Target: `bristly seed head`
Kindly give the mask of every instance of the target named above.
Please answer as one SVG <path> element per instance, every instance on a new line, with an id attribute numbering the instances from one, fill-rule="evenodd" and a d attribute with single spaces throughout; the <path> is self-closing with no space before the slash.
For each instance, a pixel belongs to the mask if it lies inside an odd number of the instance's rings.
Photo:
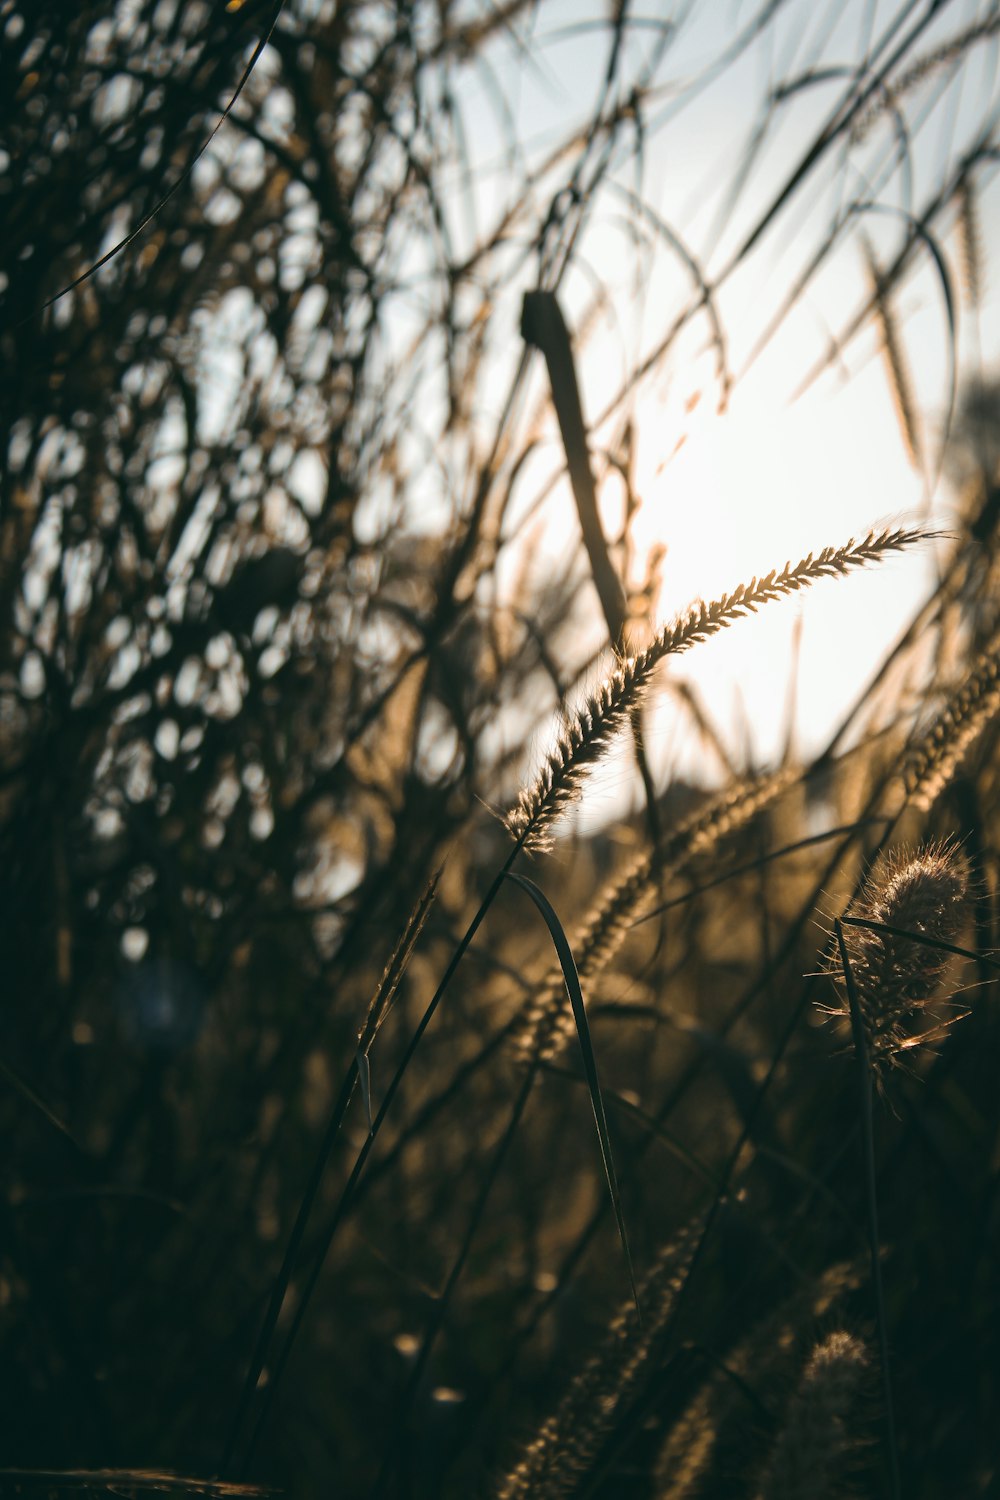
<path id="1" fill-rule="evenodd" d="M 785 1421 L 755 1495 L 755 1500 L 820 1500 L 844 1493 L 841 1482 L 856 1443 L 852 1420 L 861 1406 L 870 1363 L 864 1344 L 850 1333 L 838 1330 L 831 1333 L 814 1348 L 801 1374 L 799 1387 L 789 1404 Z"/>
<path id="2" fill-rule="evenodd" d="M 934 842 L 913 851 L 898 849 L 881 855 L 845 915 L 904 931 L 913 938 L 845 923 L 842 934 L 856 991 L 871 1066 L 876 1080 L 882 1082 L 886 1070 L 917 1044 L 939 1038 L 948 1024 L 939 1022 L 915 1035 L 911 1027 L 933 997 L 949 958 L 948 953 L 919 940 L 953 943 L 963 927 L 967 911 L 968 869 L 965 859 L 952 842 Z M 837 953 L 830 968 L 844 1001 L 831 1012 L 850 1019 L 843 968 Z"/>
<path id="3" fill-rule="evenodd" d="M 698 602 L 660 630 L 643 650 L 633 657 L 622 658 L 577 711 L 569 717 L 558 740 L 531 785 L 523 789 L 505 821 L 512 836 L 523 849 L 540 851 L 550 846 L 553 823 L 578 794 L 586 774 L 643 699 L 656 666 L 668 656 L 679 654 L 716 634 L 767 603 L 809 587 L 821 579 L 844 574 L 882 559 L 885 555 L 937 537 L 937 532 L 917 528 L 873 531 L 860 541 L 851 540 L 842 547 L 829 547 L 761 577 L 756 576 L 713 603 Z"/>

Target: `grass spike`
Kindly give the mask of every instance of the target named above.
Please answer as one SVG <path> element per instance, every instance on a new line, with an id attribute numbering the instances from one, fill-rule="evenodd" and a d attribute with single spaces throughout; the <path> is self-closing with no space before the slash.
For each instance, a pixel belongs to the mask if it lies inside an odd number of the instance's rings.
<path id="1" fill-rule="evenodd" d="M 1000 711 L 1000 635 L 994 637 L 969 675 L 954 692 L 929 729 L 904 757 L 901 774 L 909 801 L 919 811 L 928 811 L 950 782 L 968 752 L 989 723 Z"/>
<path id="2" fill-rule="evenodd" d="M 755 1494 L 755 1500 L 833 1500 L 842 1493 L 840 1485 L 853 1446 L 851 1420 L 863 1393 L 870 1362 L 863 1342 L 849 1332 L 837 1329 L 826 1336 L 813 1350 L 803 1370 L 799 1387 L 788 1404 L 785 1420 Z"/>
<path id="3" fill-rule="evenodd" d="M 913 394 L 913 385 L 888 287 L 884 281 L 870 243 L 865 241 L 865 250 L 876 320 L 879 331 L 887 378 L 907 458 L 914 467 L 919 467 L 921 459 L 921 446 L 916 404 Z"/>
<path id="4" fill-rule="evenodd" d="M 912 1033 L 914 1018 L 922 1014 L 935 993 L 950 952 L 918 941 L 922 937 L 951 944 L 965 922 L 968 890 L 968 870 L 964 858 L 953 844 L 931 842 L 914 851 L 902 849 L 885 852 L 875 863 L 845 916 L 882 924 L 913 936 L 896 936 L 891 932 L 853 925 L 840 928 L 844 939 L 834 963 L 833 977 L 847 996 L 838 1013 L 850 1020 L 852 1013 L 850 990 L 854 990 L 872 1076 L 882 1086 L 889 1068 L 898 1062 L 916 1042 L 940 1034 L 940 1026 L 916 1039 Z"/>
<path id="5" fill-rule="evenodd" d="M 589 978 L 601 972 L 613 960 L 633 925 L 665 879 L 680 872 L 691 859 L 707 853 L 748 822 L 797 780 L 798 772 L 788 769 L 746 782 L 713 797 L 706 807 L 693 814 L 665 842 L 658 865 L 649 851 L 637 855 L 608 882 L 574 936 L 573 947 L 581 974 Z M 574 1033 L 572 1018 L 562 1005 L 561 975 L 554 969 L 545 979 L 525 1011 L 525 1025 L 516 1040 L 524 1059 L 552 1060 Z"/>
<path id="6" fill-rule="evenodd" d="M 980 308 L 983 294 L 985 262 L 982 229 L 979 214 L 977 194 L 971 173 L 967 172 L 963 177 L 958 190 L 960 250 L 963 284 L 969 305 L 973 308 Z"/>
<path id="7" fill-rule="evenodd" d="M 679 654 L 713 636 L 762 605 L 811 586 L 821 578 L 839 576 L 882 559 L 885 555 L 931 539 L 936 533 L 923 528 L 901 528 L 873 531 L 859 541 L 852 539 L 840 547 L 830 546 L 745 583 L 710 604 L 701 600 L 661 629 L 646 648 L 633 657 L 623 658 L 568 719 L 554 749 L 549 753 L 531 785 L 525 789 L 505 821 L 514 840 L 525 849 L 543 850 L 550 845 L 554 822 L 579 795 L 587 771 L 601 756 L 647 692 L 656 667 L 669 656 Z"/>
<path id="8" fill-rule="evenodd" d="M 553 1413 L 541 1425 L 495 1493 L 498 1500 L 554 1500 L 573 1494 L 598 1454 L 617 1417 L 637 1394 L 680 1293 L 703 1227 L 701 1218 L 690 1223 L 662 1252 L 638 1290 L 646 1316 L 640 1326 L 633 1305 L 627 1302 L 610 1322 L 603 1341 L 573 1379 Z"/>

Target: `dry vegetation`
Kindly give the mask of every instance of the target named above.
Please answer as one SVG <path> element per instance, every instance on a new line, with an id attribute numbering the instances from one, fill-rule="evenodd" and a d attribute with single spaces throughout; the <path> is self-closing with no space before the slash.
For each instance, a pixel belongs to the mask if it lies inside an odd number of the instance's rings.
<path id="1" fill-rule="evenodd" d="M 598 8 L 329 0 L 124 0 L 67 4 L 1 0 L 0 483 L 0 1112 L 6 1164 L 0 1196 L 0 1492 L 18 1494 L 256 1493 L 256 1484 L 314 1497 L 963 1497 L 995 1493 L 1000 1205 L 997 974 L 1000 740 L 1000 389 L 960 339 L 989 291 L 990 187 L 1000 156 L 995 80 L 1000 23 L 993 5 L 921 3 L 843 6 L 734 5 L 693 62 L 683 43 L 700 7 Z M 726 596 L 654 619 L 656 557 L 635 577 L 633 447 L 642 400 L 696 348 L 716 402 L 735 390 L 725 297 L 764 247 L 779 270 L 757 329 L 766 342 L 835 265 L 854 265 L 858 292 L 804 383 L 863 345 L 882 351 L 907 450 L 933 483 L 942 460 L 958 503 L 951 529 L 896 522 L 849 541 L 818 515 L 814 555 L 751 559 Z M 842 664 L 854 709 L 827 749 L 702 786 L 664 777 L 642 735 L 658 696 L 709 745 L 713 727 L 670 663 L 751 611 L 934 551 L 939 579 L 885 668 L 867 685 Z M 667 225 L 644 184 L 649 152 L 696 136 L 701 96 L 757 55 L 769 58 L 721 218 Z M 620 297 L 594 271 L 593 238 L 625 217 L 636 286 L 655 281 L 618 390 L 586 450 L 587 335 Z M 907 294 L 928 267 L 947 322 L 953 373 L 942 440 L 908 368 Z M 532 516 L 566 470 L 582 527 L 559 571 L 532 567 Z M 595 833 L 575 818 L 609 752 L 630 745 L 632 805 Z M 518 124 L 518 75 L 563 100 L 543 130 Z M 621 535 L 604 535 L 594 493 L 611 484 L 623 493 Z M 757 161 L 792 118 L 797 150 L 756 176 Z"/>

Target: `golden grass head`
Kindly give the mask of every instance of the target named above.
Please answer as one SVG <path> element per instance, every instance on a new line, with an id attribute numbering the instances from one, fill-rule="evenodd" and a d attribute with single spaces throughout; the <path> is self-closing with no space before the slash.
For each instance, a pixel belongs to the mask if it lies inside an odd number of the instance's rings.
<path id="1" fill-rule="evenodd" d="M 864 1344 L 850 1332 L 834 1331 L 814 1347 L 801 1375 L 799 1388 L 791 1400 L 784 1423 L 756 1493 L 756 1500 L 813 1500 L 844 1493 L 839 1483 L 854 1444 L 851 1419 L 864 1391 L 870 1362 Z"/>
<path id="2" fill-rule="evenodd" d="M 616 657 L 614 666 L 575 712 L 566 717 L 556 743 L 530 785 L 523 789 L 504 821 L 519 847 L 540 852 L 550 847 L 554 822 L 578 797 L 590 768 L 601 758 L 620 729 L 643 702 L 656 667 L 669 656 L 683 653 L 766 604 L 809 588 L 821 579 L 840 576 L 883 559 L 886 555 L 935 538 L 939 533 L 919 527 L 872 531 L 859 541 L 852 538 L 841 547 L 830 546 L 739 585 L 734 591 L 710 603 L 696 601 L 688 610 L 660 629 L 647 646 L 633 657 Z"/>
<path id="3" fill-rule="evenodd" d="M 1000 635 L 995 635 L 972 670 L 942 709 L 926 733 L 907 753 L 901 770 L 908 800 L 917 810 L 928 811 L 950 782 L 969 751 L 1000 711 Z"/>
<path id="4" fill-rule="evenodd" d="M 953 841 L 929 842 L 915 850 L 895 849 L 878 857 L 845 916 L 876 924 L 893 932 L 844 923 L 844 942 L 857 996 L 871 1066 L 877 1080 L 911 1048 L 941 1036 L 947 1023 L 937 1023 L 914 1034 L 914 1024 L 936 993 L 950 955 L 933 943 L 954 943 L 966 920 L 969 877 L 967 862 Z M 844 973 L 838 953 L 831 970 L 844 1001 L 831 1012 L 850 1019 Z"/>

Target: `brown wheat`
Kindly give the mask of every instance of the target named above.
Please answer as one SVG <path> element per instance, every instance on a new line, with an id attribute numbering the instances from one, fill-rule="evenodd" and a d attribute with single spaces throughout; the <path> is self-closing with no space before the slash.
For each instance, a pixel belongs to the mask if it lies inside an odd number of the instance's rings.
<path id="1" fill-rule="evenodd" d="M 975 23 L 936 48 L 919 57 L 903 72 L 893 84 L 884 86 L 878 96 L 854 118 L 850 134 L 853 144 L 861 143 L 879 118 L 893 111 L 898 111 L 903 100 L 923 84 L 950 65 L 959 62 L 973 45 L 994 35 L 1000 27 L 1000 15 L 994 15 L 983 21 Z"/>

